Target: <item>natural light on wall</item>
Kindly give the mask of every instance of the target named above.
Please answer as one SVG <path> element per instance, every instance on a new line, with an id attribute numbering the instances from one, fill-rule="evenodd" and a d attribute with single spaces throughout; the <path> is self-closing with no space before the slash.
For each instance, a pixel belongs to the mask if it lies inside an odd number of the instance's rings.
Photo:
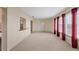
<path id="1" fill-rule="evenodd" d="M 66 20 L 65 18 L 66 24 L 65 28 L 66 26 L 66 35 L 71 36 L 72 32 L 72 16 L 70 11 L 67 15 L 66 13 Z"/>

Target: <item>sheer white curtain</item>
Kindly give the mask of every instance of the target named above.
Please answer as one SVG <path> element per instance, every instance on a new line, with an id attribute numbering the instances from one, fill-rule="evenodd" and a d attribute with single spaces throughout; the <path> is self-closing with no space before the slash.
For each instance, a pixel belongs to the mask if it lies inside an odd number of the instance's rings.
<path id="1" fill-rule="evenodd" d="M 78 7 L 77 16 L 77 37 L 79 40 L 79 9 Z"/>
<path id="2" fill-rule="evenodd" d="M 60 17 L 59 20 L 59 32 L 62 33 L 62 17 Z"/>
<path id="3" fill-rule="evenodd" d="M 65 27 L 67 28 L 65 29 L 66 31 L 66 35 L 71 36 L 72 34 L 72 15 L 70 11 L 67 15 L 66 13 L 66 20 L 65 18 L 66 25 Z"/>

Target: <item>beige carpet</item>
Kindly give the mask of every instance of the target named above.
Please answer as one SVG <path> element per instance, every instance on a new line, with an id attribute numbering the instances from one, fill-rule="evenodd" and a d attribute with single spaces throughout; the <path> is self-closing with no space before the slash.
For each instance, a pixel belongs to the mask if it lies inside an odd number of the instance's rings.
<path id="1" fill-rule="evenodd" d="M 11 50 L 14 51 L 77 51 L 77 49 L 72 48 L 68 43 L 60 39 L 60 38 L 53 34 L 49 33 L 32 33 L 29 37 L 24 40 Z"/>

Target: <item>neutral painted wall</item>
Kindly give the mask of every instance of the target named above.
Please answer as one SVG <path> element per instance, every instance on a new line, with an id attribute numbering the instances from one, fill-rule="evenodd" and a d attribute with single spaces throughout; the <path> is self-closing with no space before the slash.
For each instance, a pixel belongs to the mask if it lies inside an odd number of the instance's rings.
<path id="1" fill-rule="evenodd" d="M 11 7 L 13 8 L 9 7 L 11 8 L 7 8 L 7 50 L 10 50 L 11 49 L 23 40 L 28 36 L 30 35 L 30 20 L 33 18 L 30 17 L 21 10 L 19 8 L 15 8 Z M 18 31 L 20 30 L 20 17 L 22 17 L 26 18 L 26 27 L 27 29 L 22 31 Z"/>
<path id="2" fill-rule="evenodd" d="M 34 32 L 43 32 L 45 29 L 45 23 L 41 20 L 42 21 L 38 20 L 33 20 L 32 27 L 33 25 L 32 30 Z"/>
<path id="3" fill-rule="evenodd" d="M 53 24 L 53 20 L 52 19 L 48 19 L 44 21 L 45 23 L 45 31 L 48 32 L 52 32 L 52 34 L 54 30 L 53 29 L 54 25 Z"/>
<path id="4" fill-rule="evenodd" d="M 49 32 L 53 32 L 53 20 L 51 19 L 52 20 L 48 19 L 44 20 L 40 19 L 42 20 L 33 20 L 33 32 L 42 32 L 40 31 Z"/>

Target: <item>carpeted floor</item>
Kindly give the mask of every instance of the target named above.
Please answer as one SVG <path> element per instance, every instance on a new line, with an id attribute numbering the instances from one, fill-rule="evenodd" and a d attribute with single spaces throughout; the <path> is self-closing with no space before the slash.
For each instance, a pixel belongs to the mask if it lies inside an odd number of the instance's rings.
<path id="1" fill-rule="evenodd" d="M 60 38 L 53 34 L 49 33 L 32 33 L 29 37 L 24 40 L 12 49 L 10 50 L 13 51 L 77 51 L 77 49 L 72 48 L 68 43 L 60 39 Z"/>

